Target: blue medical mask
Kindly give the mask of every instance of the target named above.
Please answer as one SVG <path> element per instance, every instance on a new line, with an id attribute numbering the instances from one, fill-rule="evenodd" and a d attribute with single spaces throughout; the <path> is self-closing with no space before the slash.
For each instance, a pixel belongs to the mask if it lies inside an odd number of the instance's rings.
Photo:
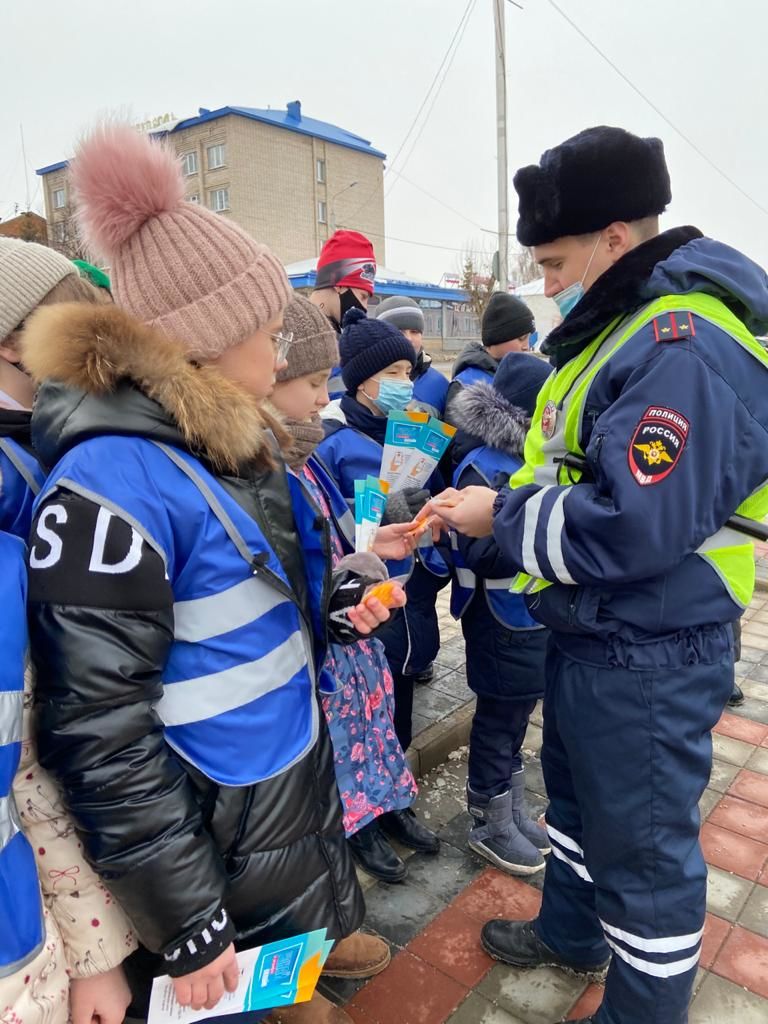
<path id="1" fill-rule="evenodd" d="M 562 317 L 565 318 L 572 311 L 585 295 L 584 281 L 588 273 L 601 238 L 601 233 L 599 233 L 584 272 L 580 281 L 574 283 L 553 296 L 553 300 L 557 304 Z"/>
<path id="2" fill-rule="evenodd" d="M 391 411 L 403 411 L 413 399 L 413 384 L 409 381 L 401 381 L 386 379 L 377 379 L 379 384 L 379 396 L 375 399 L 371 399 L 385 415 Z"/>

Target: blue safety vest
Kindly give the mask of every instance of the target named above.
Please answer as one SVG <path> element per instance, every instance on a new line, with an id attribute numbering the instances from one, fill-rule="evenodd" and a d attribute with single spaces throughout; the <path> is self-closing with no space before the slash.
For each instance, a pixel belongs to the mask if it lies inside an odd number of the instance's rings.
<path id="1" fill-rule="evenodd" d="M 36 956 L 44 944 L 45 933 L 38 877 L 33 850 L 20 829 L 11 789 L 21 755 L 24 672 L 27 646 L 25 549 L 20 539 L 0 532 L 0 606 L 3 610 L 0 631 L 2 654 L 0 661 L 0 978 L 14 974 Z"/>
<path id="2" fill-rule="evenodd" d="M 369 475 L 378 476 L 380 472 L 383 446 L 368 436 L 340 421 L 328 420 L 325 426 L 329 431 L 314 453 L 313 467 L 317 462 L 327 471 L 346 501 L 354 501 L 354 480 L 364 479 Z M 432 574 L 441 578 L 448 578 L 450 570 L 441 555 L 431 544 L 431 537 L 429 534 L 418 549 L 419 562 Z M 414 566 L 414 557 L 396 561 L 386 561 L 390 577 L 411 576 Z"/>
<path id="3" fill-rule="evenodd" d="M 510 629 L 543 629 L 530 615 L 524 597 L 509 592 L 514 578 L 496 579 L 483 578 L 479 581 L 491 612 L 502 625 Z M 501 473 L 507 478 L 517 471 L 523 463 L 521 459 L 488 446 L 483 446 L 468 452 L 454 473 L 453 486 L 458 489 L 463 472 L 470 467 L 478 473 L 489 487 Z M 450 531 L 454 570 L 451 599 L 451 613 L 457 620 L 463 616 L 477 591 L 478 578 L 469 568 L 464 560 L 455 531 Z"/>
<path id="4" fill-rule="evenodd" d="M 449 382 L 439 371 L 430 366 L 424 374 L 415 380 L 413 396 L 415 402 L 423 406 L 428 406 L 434 416 L 441 420 L 444 415 Z"/>
<path id="5" fill-rule="evenodd" d="M 20 445 L 11 439 L 3 437 L 0 441 L 0 529 L 20 538 L 26 542 L 30 532 L 34 500 L 45 480 L 45 476 L 36 458 Z"/>
<path id="6" fill-rule="evenodd" d="M 347 502 L 341 493 L 333 478 L 326 468 L 315 456 L 311 455 L 307 461 L 307 465 L 314 476 L 328 503 L 334 523 L 340 536 L 350 552 L 354 551 L 355 541 L 355 518 Z"/>
<path id="7" fill-rule="evenodd" d="M 306 622 L 281 564 L 258 525 L 228 493 L 221 483 L 187 452 L 142 438 L 103 436 L 82 442 L 63 457 L 51 474 L 39 502 L 46 501 L 61 487 L 102 504 L 106 517 L 113 512 L 133 526 L 135 544 L 147 543 L 161 555 L 174 596 L 174 639 L 163 673 L 164 695 L 156 707 L 168 744 L 215 783 L 232 786 L 249 785 L 280 774 L 308 754 L 318 736 L 318 704 L 314 690 L 324 657 L 325 621 L 323 597 L 331 577 L 330 556 L 323 519 L 301 482 L 289 473 L 293 512 L 306 570 L 312 622 Z"/>
<path id="8" fill-rule="evenodd" d="M 459 372 L 453 379 L 465 387 L 481 382 L 486 383 L 492 383 L 493 379 L 493 375 L 487 371 L 474 366 L 469 366 Z"/>

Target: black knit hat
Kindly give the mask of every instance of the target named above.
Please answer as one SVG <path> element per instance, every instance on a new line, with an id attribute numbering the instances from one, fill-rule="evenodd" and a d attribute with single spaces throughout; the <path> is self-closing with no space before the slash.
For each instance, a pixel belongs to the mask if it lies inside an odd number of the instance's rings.
<path id="1" fill-rule="evenodd" d="M 601 126 L 587 129 L 543 154 L 539 164 L 520 168 L 513 179 L 519 198 L 518 241 L 525 246 L 541 245 L 562 237 L 597 232 L 616 220 L 629 222 L 662 213 L 671 200 L 670 180 L 661 140 L 656 138 L 640 138 L 620 128 Z"/>
<path id="2" fill-rule="evenodd" d="M 497 292 L 492 295 L 482 319 L 481 336 L 483 346 L 492 346 L 510 341 L 531 333 L 535 330 L 534 318 L 530 309 L 521 299 L 503 292 Z"/>
<path id="3" fill-rule="evenodd" d="M 350 309 L 344 318 L 343 327 L 339 340 L 340 363 L 342 379 L 348 393 L 354 395 L 361 384 L 394 363 L 404 359 L 415 366 L 416 354 L 413 345 L 397 328 L 385 321 L 368 318 L 363 310 Z"/>
<path id="4" fill-rule="evenodd" d="M 513 352 L 506 355 L 501 361 L 492 382 L 493 388 L 501 394 L 510 404 L 523 409 L 529 416 L 533 416 L 539 392 L 552 371 L 552 367 L 546 362 L 532 354 L 523 352 Z"/>

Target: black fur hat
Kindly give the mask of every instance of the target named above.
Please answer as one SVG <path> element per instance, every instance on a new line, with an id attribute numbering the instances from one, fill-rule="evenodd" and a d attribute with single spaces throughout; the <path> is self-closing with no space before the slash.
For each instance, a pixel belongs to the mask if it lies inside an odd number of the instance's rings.
<path id="1" fill-rule="evenodd" d="M 632 221 L 663 212 L 671 199 L 670 180 L 661 140 L 656 138 L 640 138 L 620 128 L 601 126 L 587 129 L 544 153 L 539 164 L 520 168 L 513 179 L 519 198 L 518 241 L 525 246 L 541 245 L 561 237 L 584 234 L 601 230 L 614 221 Z"/>

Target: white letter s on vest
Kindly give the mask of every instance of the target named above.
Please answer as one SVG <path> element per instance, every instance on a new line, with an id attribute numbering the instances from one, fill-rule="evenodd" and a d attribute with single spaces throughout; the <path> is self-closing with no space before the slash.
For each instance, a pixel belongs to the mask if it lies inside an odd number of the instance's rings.
<path id="1" fill-rule="evenodd" d="M 53 519 L 57 525 L 66 524 L 68 516 L 66 509 L 60 504 L 50 506 L 43 510 L 37 522 L 36 531 L 38 538 L 50 547 L 48 554 L 41 558 L 37 556 L 37 545 L 33 545 L 30 554 L 29 564 L 31 569 L 45 569 L 54 566 L 60 559 L 62 552 L 62 539 L 47 526 L 48 519 Z"/>

